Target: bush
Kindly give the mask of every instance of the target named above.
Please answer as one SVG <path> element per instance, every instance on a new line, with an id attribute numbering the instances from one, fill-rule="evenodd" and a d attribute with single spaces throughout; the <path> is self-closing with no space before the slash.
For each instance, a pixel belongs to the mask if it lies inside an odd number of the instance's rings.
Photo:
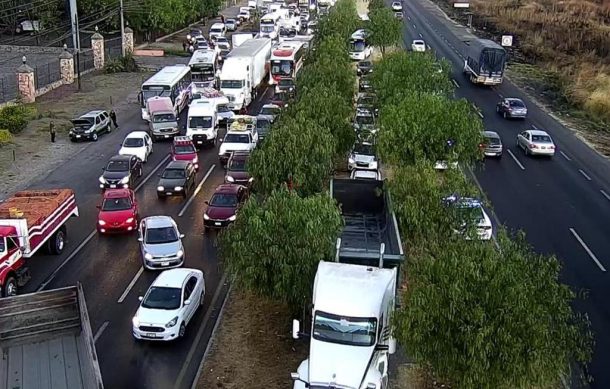
<path id="1" fill-rule="evenodd" d="M 9 143 L 12 141 L 12 135 L 10 131 L 5 129 L 0 129 L 0 147 Z"/>
<path id="2" fill-rule="evenodd" d="M 0 128 L 8 130 L 11 134 L 18 134 L 26 127 L 29 121 L 33 118 L 37 111 L 31 106 L 20 104 L 15 105 L 10 105 L 0 109 Z"/>
<path id="3" fill-rule="evenodd" d="M 113 73 L 128 72 L 136 72 L 140 70 L 132 54 L 129 53 L 125 55 L 110 61 L 104 66 L 104 72 L 109 74 Z"/>

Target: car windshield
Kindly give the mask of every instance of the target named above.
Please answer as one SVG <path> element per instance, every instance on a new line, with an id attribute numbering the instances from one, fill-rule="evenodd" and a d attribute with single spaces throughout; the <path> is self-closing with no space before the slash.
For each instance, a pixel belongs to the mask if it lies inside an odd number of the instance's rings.
<path id="1" fill-rule="evenodd" d="M 219 86 L 223 89 L 235 89 L 240 88 L 244 85 L 242 80 L 222 80 L 220 84 L 222 84 Z"/>
<path id="2" fill-rule="evenodd" d="M 105 199 L 101 208 L 102 211 L 120 211 L 127 210 L 132 208 L 132 203 L 129 197 L 125 197 L 121 198 L 115 198 Z"/>
<path id="3" fill-rule="evenodd" d="M 163 123 L 172 122 L 176 121 L 176 118 L 174 114 L 170 113 L 165 113 L 163 114 L 157 114 L 153 116 L 153 122 L 156 123 Z"/>
<path id="4" fill-rule="evenodd" d="M 523 102 L 519 100 L 509 100 L 509 104 L 511 107 L 524 108 L 525 106 Z"/>
<path id="5" fill-rule="evenodd" d="M 485 219 L 483 215 L 483 211 L 481 206 L 475 205 L 463 204 L 459 204 L 457 208 L 459 220 L 463 222 L 480 223 L 484 222 Z"/>
<path id="6" fill-rule="evenodd" d="M 551 138 L 547 135 L 532 135 L 532 140 L 533 142 L 546 143 L 552 143 L 552 142 Z"/>
<path id="7" fill-rule="evenodd" d="M 226 143 L 250 143 L 250 137 L 246 134 L 227 134 L 224 141 Z"/>
<path id="8" fill-rule="evenodd" d="M 174 169 L 170 168 L 165 170 L 162 175 L 162 178 L 171 179 L 181 179 L 186 177 L 184 169 Z"/>
<path id="9" fill-rule="evenodd" d="M 264 130 L 262 131 L 268 130 L 268 129 L 271 125 L 270 121 L 266 119 L 259 119 L 261 118 L 257 119 L 257 124 L 256 126 L 257 130 Z"/>
<path id="10" fill-rule="evenodd" d="M 237 204 L 237 196 L 234 194 L 230 194 L 218 193 L 220 194 L 215 194 L 212 198 L 209 203 L 211 206 L 220 207 L 235 207 Z"/>
<path id="11" fill-rule="evenodd" d="M 274 25 L 267 25 L 261 24 L 260 29 L 261 32 L 266 33 L 270 33 L 274 31 L 275 27 Z"/>
<path id="12" fill-rule="evenodd" d="M 110 161 L 107 165 L 105 170 L 109 172 L 124 172 L 129 170 L 129 165 L 128 161 L 124 160 L 119 160 L 121 161 Z"/>
<path id="13" fill-rule="evenodd" d="M 213 119 L 210 115 L 206 117 L 189 117 L 189 121 L 188 126 L 190 128 L 209 128 L 213 127 Z"/>
<path id="14" fill-rule="evenodd" d="M 196 151 L 193 145 L 177 145 L 175 146 L 174 147 L 174 154 L 178 155 L 185 154 L 191 154 L 196 152 Z"/>
<path id="15" fill-rule="evenodd" d="M 150 309 L 157 309 L 172 310 L 180 308 L 181 304 L 181 296 L 182 292 L 180 288 L 160 287 L 153 286 L 149 290 L 142 302 L 142 307 Z"/>
<path id="16" fill-rule="evenodd" d="M 123 147 L 140 147 L 144 146 L 144 140 L 141 138 L 128 138 L 124 140 Z"/>
<path id="17" fill-rule="evenodd" d="M 354 148 L 354 154 L 371 155 L 375 155 L 375 151 L 373 146 L 369 144 L 357 144 Z"/>
<path id="18" fill-rule="evenodd" d="M 363 106 L 370 105 L 368 106 L 374 105 L 375 101 L 376 100 L 372 97 L 365 96 L 367 97 L 360 97 L 357 102 L 358 105 L 365 105 Z"/>
<path id="19" fill-rule="evenodd" d="M 374 122 L 374 120 L 372 116 L 360 116 L 360 115 L 356 117 L 356 122 L 359 124 L 372 125 Z"/>
<path id="20" fill-rule="evenodd" d="M 358 66 L 363 68 L 367 68 L 372 66 L 371 62 L 367 61 L 363 61 L 358 63 Z"/>
<path id="21" fill-rule="evenodd" d="M 279 108 L 275 107 L 263 107 L 261 110 L 260 114 L 263 115 L 270 115 L 274 116 L 279 114 L 280 110 Z"/>
<path id="22" fill-rule="evenodd" d="M 177 232 L 174 227 L 159 227 L 155 228 L 148 228 L 146 231 L 146 238 L 145 242 L 149 244 L 162 244 L 174 242 L 178 241 L 179 239 Z"/>
<path id="23" fill-rule="evenodd" d="M 246 160 L 244 159 L 234 159 L 229 163 L 228 170 L 233 171 L 246 171 Z"/>
<path id="24" fill-rule="evenodd" d="M 313 335 L 314 339 L 326 342 L 357 346 L 374 346 L 376 339 L 377 318 L 357 318 L 340 316 L 317 311 L 315 315 L 313 327 Z"/>

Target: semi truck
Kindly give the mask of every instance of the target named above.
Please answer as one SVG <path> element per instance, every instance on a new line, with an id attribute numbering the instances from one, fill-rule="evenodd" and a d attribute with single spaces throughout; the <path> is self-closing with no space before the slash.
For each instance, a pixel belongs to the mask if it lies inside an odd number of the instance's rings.
<path id="1" fill-rule="evenodd" d="M 269 68 L 269 62 L 271 51 L 271 39 L 267 38 L 254 38 L 246 41 L 231 51 L 225 60 L 223 64 L 220 76 L 220 89 L 223 94 L 228 97 L 234 111 L 238 111 L 248 106 L 255 99 L 258 88 L 266 78 Z"/>
<path id="2" fill-rule="evenodd" d="M 331 179 L 330 194 L 339 204 L 344 221 L 344 228 L 336 243 L 335 262 L 320 261 L 314 281 L 310 332 L 301 332 L 300 321 L 293 320 L 292 338 L 310 337 L 310 357 L 303 361 L 292 375 L 294 389 L 302 389 L 310 387 L 363 389 L 388 387 L 388 370 L 389 356 L 395 352 L 396 343 L 391 330 L 391 320 L 396 304 L 396 296 L 399 283 L 399 270 L 404 258 L 396 217 L 391 210 L 390 196 L 384 186 L 384 181 L 367 180 Z"/>
<path id="3" fill-rule="evenodd" d="M 67 232 L 66 223 L 70 217 L 79 215 L 74 193 L 71 189 L 53 189 L 51 190 L 34 190 L 18 192 L 4 202 L 0 204 L 0 289 L 3 297 L 16 295 L 18 288 L 24 285 L 29 280 L 30 276 L 25 260 L 38 252 L 40 248 L 45 248 L 48 253 L 58 255 L 62 253 L 65 247 Z"/>
<path id="4" fill-rule="evenodd" d="M 475 84 L 492 85 L 498 85 L 502 83 L 504 72 L 506 65 L 507 53 L 505 49 L 492 40 L 484 39 L 476 39 L 470 42 L 467 52 L 466 58 L 464 62 L 464 72 L 469 78 L 471 82 Z"/>
<path id="5" fill-rule="evenodd" d="M 0 349 L 2 356 L 0 363 L 0 389 L 104 389 L 84 295 L 81 284 L 74 286 L 0 299 Z"/>

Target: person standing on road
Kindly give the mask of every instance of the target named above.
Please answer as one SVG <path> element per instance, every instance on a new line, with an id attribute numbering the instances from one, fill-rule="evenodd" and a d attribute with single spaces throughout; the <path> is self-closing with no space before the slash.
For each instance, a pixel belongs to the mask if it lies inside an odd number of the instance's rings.
<path id="1" fill-rule="evenodd" d="M 110 117 L 115 128 L 116 129 L 118 129 L 118 126 L 116 114 L 113 109 L 112 111 L 111 109 L 110 116 Z"/>
<path id="2" fill-rule="evenodd" d="M 49 125 L 49 129 L 50 137 L 52 143 L 55 143 L 56 133 L 55 126 L 53 121 L 51 121 Z"/>
<path id="3" fill-rule="evenodd" d="M 220 16 L 221 20 L 222 25 L 223 24 L 225 23 L 225 19 L 224 15 L 221 14 Z"/>

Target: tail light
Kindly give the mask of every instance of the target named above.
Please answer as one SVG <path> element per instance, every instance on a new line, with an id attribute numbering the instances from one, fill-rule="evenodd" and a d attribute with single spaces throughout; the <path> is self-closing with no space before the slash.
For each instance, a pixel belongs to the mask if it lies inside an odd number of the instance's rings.
<path id="1" fill-rule="evenodd" d="M 550 149 L 554 150 L 556 148 L 554 147 L 556 146 L 553 145 L 549 146 L 549 148 Z"/>
<path id="2" fill-rule="evenodd" d="M 530 144 L 529 148 L 530 147 L 532 149 L 536 149 L 537 147 L 537 145 L 535 144 Z"/>

